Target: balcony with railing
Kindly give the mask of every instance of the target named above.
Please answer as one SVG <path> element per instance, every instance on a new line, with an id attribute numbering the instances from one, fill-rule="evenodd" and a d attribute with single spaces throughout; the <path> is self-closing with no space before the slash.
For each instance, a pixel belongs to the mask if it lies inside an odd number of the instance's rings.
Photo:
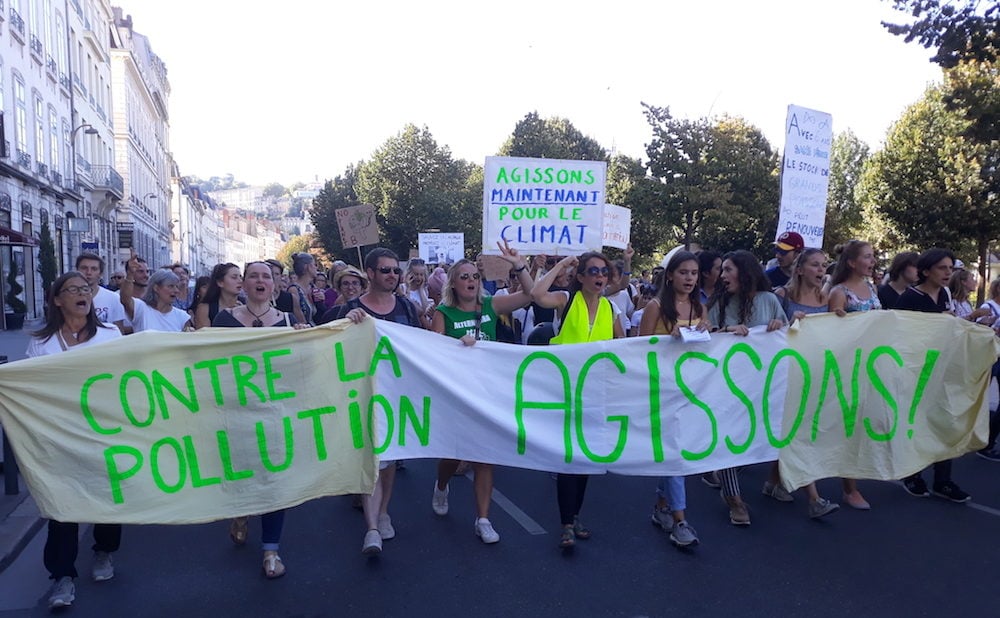
<path id="1" fill-rule="evenodd" d="M 58 69 L 56 61 L 51 55 L 47 55 L 46 62 L 46 67 L 48 76 L 54 81 L 57 79 Z"/>
<path id="2" fill-rule="evenodd" d="M 50 179 L 53 185 L 55 185 L 59 187 L 63 187 L 63 179 L 62 174 L 54 170 L 50 173 Z"/>
<path id="3" fill-rule="evenodd" d="M 24 42 L 25 30 L 25 26 L 23 18 L 19 15 L 18 11 L 11 7 L 9 12 L 10 16 L 11 34 L 13 35 L 22 43 Z"/>
<path id="4" fill-rule="evenodd" d="M 42 42 L 36 35 L 32 34 L 30 37 L 30 50 L 33 57 L 40 63 L 42 62 L 43 50 L 43 46 Z"/>
<path id="5" fill-rule="evenodd" d="M 40 161 L 36 163 L 36 171 L 38 176 L 45 179 L 48 179 L 48 166 Z"/>
<path id="6" fill-rule="evenodd" d="M 58 81 L 61 88 L 68 93 L 71 88 L 71 82 L 69 76 L 64 72 L 60 72 Z"/>
<path id="7" fill-rule="evenodd" d="M 18 148 L 16 152 L 18 164 L 29 169 L 30 171 L 32 159 L 31 155 L 27 152 Z"/>
<path id="8" fill-rule="evenodd" d="M 122 177 L 111 165 L 93 165 L 91 168 L 91 175 L 95 190 L 105 190 L 116 195 L 120 201 L 124 196 L 124 182 Z"/>

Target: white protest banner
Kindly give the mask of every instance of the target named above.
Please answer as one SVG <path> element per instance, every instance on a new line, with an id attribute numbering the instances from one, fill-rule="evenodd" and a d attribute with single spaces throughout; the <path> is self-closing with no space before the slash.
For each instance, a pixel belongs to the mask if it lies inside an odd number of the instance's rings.
<path id="1" fill-rule="evenodd" d="M 787 231 L 794 231 L 803 236 L 805 247 L 822 247 L 824 234 L 829 176 L 830 152 L 833 136 L 831 114 L 789 104 L 786 122 L 786 137 L 781 178 L 781 196 L 776 237 Z"/>
<path id="2" fill-rule="evenodd" d="M 464 233 L 418 233 L 418 245 L 419 255 L 427 264 L 450 265 L 463 258 L 465 249 L 464 240 Z"/>
<path id="3" fill-rule="evenodd" d="M 373 398 L 373 379 L 365 373 L 347 384 L 329 378 L 337 363 L 362 366 L 371 361 L 376 342 L 371 322 L 350 328 L 344 323 L 302 331 L 274 328 L 205 329 L 196 333 L 144 332 L 99 345 L 0 366 L 0 421 L 13 444 L 20 468 L 43 515 L 55 520 L 106 523 L 194 523 L 273 511 L 323 496 L 372 492 L 378 460 L 361 436 L 362 412 Z"/>
<path id="4" fill-rule="evenodd" d="M 709 342 L 685 343 L 671 337 L 634 338 L 589 344 L 536 347 L 484 342 L 471 346 L 430 332 L 384 321 L 346 322 L 304 331 L 257 329 L 139 335 L 91 348 L 0 366 L 0 417 L 22 463 L 33 495 L 47 517 L 100 522 L 186 523 L 273 510 L 326 494 L 371 491 L 373 452 L 387 458 L 453 458 L 549 471 L 646 475 L 682 475 L 779 459 L 784 483 L 792 488 L 823 477 L 897 479 L 984 445 L 988 430 L 987 385 L 1000 347 L 991 330 L 951 316 L 901 312 L 808 316 L 797 329 L 768 333 L 756 328 L 746 337 L 717 333 Z"/>
<path id="5" fill-rule="evenodd" d="M 604 204 L 603 242 L 604 246 L 626 249 L 630 240 L 631 212 L 629 208 L 608 204 Z"/>
<path id="6" fill-rule="evenodd" d="M 374 205 L 363 204 L 361 205 L 336 209 L 335 213 L 340 233 L 343 248 L 350 248 L 368 245 L 374 245 L 379 243 L 379 234 Z"/>
<path id="7" fill-rule="evenodd" d="M 483 224 L 483 253 L 498 254 L 497 242 L 506 241 L 524 254 L 576 255 L 589 250 L 598 251 L 602 248 L 603 225 L 602 214 L 605 197 L 606 163 L 602 161 L 590 161 L 497 157 L 486 157 L 484 173 Z"/>

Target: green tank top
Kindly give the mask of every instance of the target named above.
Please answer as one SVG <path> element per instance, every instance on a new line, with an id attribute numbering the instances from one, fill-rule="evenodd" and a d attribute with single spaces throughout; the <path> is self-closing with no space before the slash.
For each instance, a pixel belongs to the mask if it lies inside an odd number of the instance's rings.
<path id="1" fill-rule="evenodd" d="M 492 306 L 492 297 L 483 297 L 482 302 L 482 313 L 463 311 L 455 307 L 446 306 L 442 304 L 435 309 L 443 315 L 445 324 L 445 335 L 458 339 L 468 334 L 480 340 L 491 341 L 496 341 L 496 325 L 497 317 Z M 477 334 L 477 321 L 478 323 L 478 337 Z"/>

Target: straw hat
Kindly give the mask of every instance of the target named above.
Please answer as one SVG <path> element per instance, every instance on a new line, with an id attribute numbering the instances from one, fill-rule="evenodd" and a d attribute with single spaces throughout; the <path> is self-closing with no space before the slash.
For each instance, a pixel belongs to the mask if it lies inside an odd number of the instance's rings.
<path id="1" fill-rule="evenodd" d="M 345 276 L 353 276 L 359 278 L 362 283 L 362 288 L 367 286 L 367 275 L 351 264 L 345 268 L 337 272 L 334 276 L 333 285 L 334 289 L 339 289 L 341 280 Z"/>

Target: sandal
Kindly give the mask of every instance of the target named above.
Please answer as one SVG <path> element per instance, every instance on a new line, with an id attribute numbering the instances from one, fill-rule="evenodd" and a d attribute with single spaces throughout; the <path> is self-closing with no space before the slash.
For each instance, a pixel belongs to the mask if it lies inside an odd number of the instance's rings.
<path id="1" fill-rule="evenodd" d="M 574 518 L 574 524 L 573 522 L 572 530 L 576 538 L 583 540 L 587 540 L 591 538 L 592 534 L 590 530 L 582 525 L 579 521 L 578 518 Z"/>
<path id="2" fill-rule="evenodd" d="M 232 520 L 229 532 L 230 537 L 233 543 L 237 545 L 243 545 L 246 543 L 248 535 L 248 517 L 239 517 Z"/>
<path id="3" fill-rule="evenodd" d="M 563 530 L 559 544 L 559 547 L 564 548 L 572 548 L 575 544 L 575 537 L 574 528 L 571 524 L 563 527 Z"/>
<path id="4" fill-rule="evenodd" d="M 266 551 L 264 554 L 262 570 L 266 578 L 271 579 L 276 579 L 282 577 L 285 573 L 286 570 L 280 557 L 276 551 Z"/>

